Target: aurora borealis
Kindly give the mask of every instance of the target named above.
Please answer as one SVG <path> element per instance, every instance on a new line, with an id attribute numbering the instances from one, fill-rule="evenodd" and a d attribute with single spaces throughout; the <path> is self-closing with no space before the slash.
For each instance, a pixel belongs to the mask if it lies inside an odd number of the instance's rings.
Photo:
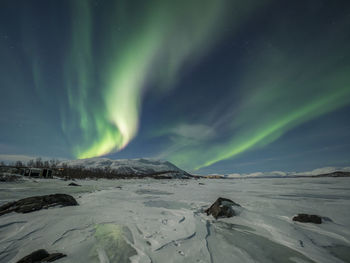
<path id="1" fill-rule="evenodd" d="M 20 154 L 61 158 L 87 158 L 99 156 L 114 158 L 131 158 L 146 157 L 166 159 L 185 169 L 202 172 L 309 169 L 325 166 L 344 166 L 350 164 L 350 122 L 350 2 L 313 0 L 295 1 L 257 0 L 241 1 L 230 0 L 177 1 L 163 0 L 141 1 L 92 1 L 43 1 L 6 0 L 0 2 L 0 48 L 1 128 L 0 154 Z"/>

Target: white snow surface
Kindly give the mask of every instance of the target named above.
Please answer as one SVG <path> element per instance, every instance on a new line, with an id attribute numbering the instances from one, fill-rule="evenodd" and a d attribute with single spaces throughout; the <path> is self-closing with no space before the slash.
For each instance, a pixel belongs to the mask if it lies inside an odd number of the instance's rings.
<path id="1" fill-rule="evenodd" d="M 89 159 L 85 159 L 64 161 L 58 164 L 58 166 L 66 165 L 70 167 L 82 167 L 86 169 L 103 169 L 108 168 L 117 172 L 117 173 L 124 174 L 151 175 L 149 174 L 168 172 L 184 176 L 188 175 L 186 172 L 180 169 L 171 163 L 167 161 L 158 160 L 154 159 L 148 159 L 144 158 L 140 159 L 122 159 L 114 160 L 106 158 L 91 158 Z"/>
<path id="2" fill-rule="evenodd" d="M 0 204 L 30 196 L 58 193 L 67 193 L 75 197 L 80 206 L 53 208 L 25 214 L 12 213 L 0 216 L 0 263 L 13 263 L 41 247 L 51 253 L 56 252 L 64 253 L 68 256 L 55 262 L 59 263 L 72 262 L 77 263 L 82 262 L 141 262 L 212 262 L 216 263 L 237 262 L 328 262 L 337 263 L 350 261 L 350 178 L 290 178 L 252 179 L 241 180 L 228 179 L 210 180 L 157 180 L 153 179 L 125 180 L 79 180 L 80 187 L 67 186 L 69 182 L 56 179 L 43 179 L 29 180 L 18 183 L 0 183 Z M 219 197 L 228 198 L 240 204 L 241 208 L 234 207 L 237 213 L 235 217 L 216 220 L 202 212 Z M 318 214 L 325 218 L 320 225 L 293 222 L 292 217 L 298 213 Z"/>

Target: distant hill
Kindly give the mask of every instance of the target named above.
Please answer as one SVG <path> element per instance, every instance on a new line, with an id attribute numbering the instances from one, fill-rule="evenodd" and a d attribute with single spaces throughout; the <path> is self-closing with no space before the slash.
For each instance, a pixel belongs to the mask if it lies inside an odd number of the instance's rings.
<path id="1" fill-rule="evenodd" d="M 271 178 L 307 178 L 330 177 L 350 177 L 350 171 L 347 171 L 348 167 L 344 168 L 343 167 L 344 171 L 338 170 L 334 170 L 337 168 L 330 167 L 322 168 L 316 169 L 310 172 L 300 172 L 296 173 L 290 172 L 275 171 L 271 172 L 257 172 L 249 174 L 240 174 L 236 173 L 236 174 L 221 175 L 217 174 L 211 175 L 201 176 L 201 178 L 208 178 L 213 179 L 217 178 L 226 179 L 243 179 L 252 178 L 256 179 Z"/>
<path id="2" fill-rule="evenodd" d="M 87 170 L 85 171 L 108 172 L 118 177 L 142 177 L 165 178 L 187 178 L 191 176 L 191 175 L 177 167 L 173 164 L 167 161 L 156 160 L 152 159 L 124 159 L 114 160 L 106 158 L 89 158 L 91 159 L 72 160 L 60 162 L 57 167 L 66 167 Z"/>
<path id="3" fill-rule="evenodd" d="M 295 176 L 298 177 L 350 177 L 350 172 L 342 171 L 336 171 L 334 172 L 328 173 L 316 175 L 305 175 Z"/>

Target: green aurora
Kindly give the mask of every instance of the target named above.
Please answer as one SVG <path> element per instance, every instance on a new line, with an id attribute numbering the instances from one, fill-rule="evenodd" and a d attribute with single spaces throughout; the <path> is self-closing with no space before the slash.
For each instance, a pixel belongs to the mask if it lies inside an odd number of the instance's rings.
<path id="1" fill-rule="evenodd" d="M 228 22 L 237 27 L 244 22 L 259 8 L 268 2 L 258 4 L 254 1 L 239 4 L 229 5 L 227 1 L 201 1 L 200 8 L 195 1 L 152 1 L 134 21 L 135 17 L 128 17 L 123 13 L 128 7 L 126 2 L 117 4 L 107 18 L 110 29 L 104 30 L 102 38 L 103 56 L 96 64 L 93 57 L 94 14 L 89 1 L 74 1 L 73 13 L 72 43 L 66 66 L 70 70 L 67 74 L 67 83 L 70 106 L 79 113 L 81 130 L 85 140 L 75 150 L 76 158 L 88 158 L 102 155 L 121 150 L 137 135 L 143 95 L 148 85 L 157 86 L 160 92 L 164 92 L 174 86 L 182 70 L 192 64 L 219 41 L 222 34 L 216 30 Z M 349 103 L 350 83 L 348 67 L 334 68 L 329 71 L 328 65 L 337 65 L 337 56 L 334 61 L 320 62 L 328 68 L 315 69 L 306 58 L 290 58 L 284 55 L 290 51 L 282 49 L 262 52 L 271 54 L 262 56 L 260 60 L 248 69 L 249 75 L 242 82 L 243 89 L 239 115 L 231 119 L 229 130 L 233 133 L 224 143 L 218 143 L 209 147 L 205 141 L 194 145 L 190 143 L 164 156 L 180 166 L 198 169 L 235 156 L 246 151 L 266 145 L 276 140 L 286 132 L 300 124 L 336 109 Z M 98 72 L 99 83 L 102 95 L 100 103 L 91 104 L 96 107 L 88 111 L 94 84 L 95 72 Z M 236 7 L 243 11 L 240 16 L 230 18 L 226 11 Z M 284 102 L 291 97 L 296 97 L 292 105 Z M 124 31 L 112 32 L 111 24 Z M 308 73 L 293 80 L 295 75 L 303 71 Z M 320 52 L 326 52 L 326 46 L 321 46 Z M 94 66 L 102 64 L 103 72 Z M 326 74 L 320 80 L 317 74 L 324 74 L 326 70 Z M 335 39 L 339 39 L 341 35 L 334 35 Z M 277 68 L 287 66 L 283 71 Z M 305 61 L 309 69 L 302 65 Z M 301 49 L 303 43 L 298 43 Z M 79 96 L 74 95 L 75 90 Z"/>
<path id="2" fill-rule="evenodd" d="M 7 91 L 2 100 L 3 112 L 11 106 L 11 116 L 2 116 L 2 125 L 12 127 L 2 133 L 4 145 L 14 145 L 43 148 L 51 144 L 56 146 L 43 154 L 60 153 L 56 156 L 74 157 L 80 159 L 109 155 L 113 157 L 150 157 L 167 159 L 182 168 L 192 170 L 202 169 L 225 160 L 237 158 L 272 145 L 303 124 L 320 119 L 350 105 L 350 20 L 345 8 L 326 0 L 328 7 L 316 2 L 282 4 L 275 0 L 249 1 L 227 0 L 180 0 L 122 1 L 76 0 L 34 5 L 24 2 L 19 11 L 13 6 L 14 13 L 18 12 L 20 19 L 8 18 L 8 27 L 0 24 L 0 54 L 2 58 L 0 83 Z M 22 124 L 28 132 L 33 129 L 32 136 L 22 136 Z M 10 154 L 17 152 L 8 146 Z M 154 108 L 148 106 L 155 100 Z M 151 145 L 153 150 L 143 150 Z"/>
<path id="3" fill-rule="evenodd" d="M 228 117 L 217 114 L 214 121 L 206 119 L 199 119 L 214 131 L 214 139 L 192 140 L 173 134 L 175 143 L 180 145 L 162 155 L 177 164 L 197 170 L 227 159 L 233 158 L 242 153 L 263 147 L 275 141 L 292 129 L 306 122 L 338 109 L 350 103 L 350 58 L 347 49 L 347 36 L 342 33 L 350 26 L 349 20 L 339 21 L 338 28 L 321 32 L 327 36 L 322 35 L 306 36 L 302 39 L 295 39 L 293 33 L 286 37 L 283 31 L 275 30 L 257 40 L 253 49 L 251 57 L 247 59 L 248 63 L 240 65 L 243 69 L 238 81 L 238 87 L 234 87 L 234 96 L 239 96 L 239 103 L 233 107 L 229 103 L 225 103 L 226 111 L 235 113 Z M 219 126 L 220 133 L 216 132 L 215 127 L 216 122 L 228 122 L 225 128 L 228 135 L 222 143 L 217 142 L 223 132 L 223 127 Z M 170 126 L 172 128 L 165 129 L 157 135 L 161 136 L 174 131 L 179 125 Z M 289 45 L 288 40 L 293 41 L 293 46 Z M 276 43 L 275 47 L 269 44 Z M 271 42 L 266 42 L 266 37 Z M 202 134 L 206 129 L 201 129 Z M 189 126 L 192 121 L 188 121 Z"/>
<path id="4" fill-rule="evenodd" d="M 94 14 L 89 1 L 75 1 L 73 11 L 72 47 L 67 60 L 67 68 L 71 68 L 67 78 L 70 106 L 80 114 L 80 127 L 84 134 L 86 143 L 76 149 L 76 157 L 81 158 L 87 158 L 102 155 L 123 149 L 137 134 L 143 93 L 148 83 L 158 84 L 162 89 L 167 89 L 176 80 L 178 73 L 186 60 L 195 59 L 211 45 L 213 29 L 220 24 L 220 17 L 224 11 L 224 1 L 202 1 L 200 7 L 201 15 L 197 13 L 197 5 L 193 2 L 179 1 L 175 3 L 171 1 L 151 1 L 139 17 L 127 17 L 134 10 L 128 10 L 127 1 L 117 3 L 107 19 L 111 30 L 106 30 L 102 40 L 104 52 L 102 63 L 103 73 L 95 67 L 92 51 Z M 99 73 L 102 97 L 101 105 L 91 111 L 87 111 L 91 98 L 87 98 L 94 87 L 94 71 Z M 177 22 L 179 17 L 183 17 L 184 23 L 180 26 Z M 79 100 L 75 101 L 78 96 L 73 95 L 73 91 L 79 93 Z M 114 26 L 124 31 L 113 31 Z"/>
<path id="5" fill-rule="evenodd" d="M 183 68 L 197 60 L 220 38 L 220 34 L 216 31 L 229 17 L 225 11 L 228 5 L 227 0 L 213 1 L 207 0 L 198 5 L 197 1 L 150 1 L 139 17 L 128 17 L 129 12 L 127 2 L 119 2 L 115 5 L 107 18 L 109 29 L 103 32 L 103 56 L 95 64 L 93 52 L 94 19 L 92 2 L 86 1 L 73 1 L 71 45 L 65 66 L 67 70 L 66 77 L 66 85 L 71 108 L 78 113 L 80 121 L 80 128 L 84 137 L 84 142 L 75 149 L 76 158 L 87 158 L 104 155 L 125 148 L 136 135 L 138 130 L 142 97 L 147 85 L 151 84 L 159 88 L 159 92 L 169 89 L 173 86 Z M 233 6 L 242 10 L 241 15 L 230 19 L 230 23 L 238 25 L 261 4 L 253 4 L 252 0 L 243 5 L 237 2 Z M 88 110 L 91 106 L 91 96 L 94 85 L 98 85 L 102 95 L 101 102 L 92 104 L 95 108 Z M 73 127 L 72 123 L 64 125 L 64 130 L 69 134 L 68 127 Z M 103 72 L 93 65 L 97 64 L 103 68 Z M 93 79 L 96 74 L 99 79 L 99 84 Z M 112 30 L 117 27 L 117 32 Z"/>

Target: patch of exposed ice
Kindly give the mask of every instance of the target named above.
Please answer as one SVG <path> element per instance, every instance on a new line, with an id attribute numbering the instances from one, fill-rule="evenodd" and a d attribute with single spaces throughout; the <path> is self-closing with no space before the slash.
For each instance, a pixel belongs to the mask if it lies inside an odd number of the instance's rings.
<path id="1" fill-rule="evenodd" d="M 51 252 L 60 252 L 68 255 L 59 262 L 135 262 L 171 262 L 308 262 L 349 262 L 350 240 L 350 192 L 345 189 L 350 189 L 350 180 L 346 178 L 298 178 L 282 179 L 207 180 L 203 189 L 196 180 L 180 181 L 168 180 L 160 181 L 151 179 L 139 180 L 121 180 L 77 181 L 83 186 L 78 188 L 67 187 L 67 182 L 56 180 L 39 180 L 35 183 L 30 181 L 15 183 L 0 184 L 0 204 L 10 201 L 38 194 L 66 193 L 73 195 L 77 200 L 80 206 L 48 209 L 26 214 L 11 213 L 0 217 L 0 262 L 13 262 L 41 247 Z M 210 206 L 219 196 L 231 199 L 242 206 L 235 217 L 216 220 L 201 211 Z M 318 214 L 329 219 L 318 225 L 294 222 L 290 219 L 297 213 Z"/>

